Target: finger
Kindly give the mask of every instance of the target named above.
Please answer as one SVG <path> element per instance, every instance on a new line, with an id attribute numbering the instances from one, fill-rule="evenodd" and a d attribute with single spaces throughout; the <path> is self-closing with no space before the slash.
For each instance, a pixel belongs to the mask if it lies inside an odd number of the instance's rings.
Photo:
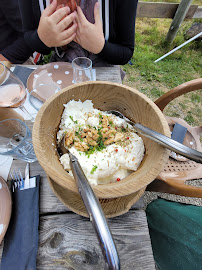
<path id="1" fill-rule="evenodd" d="M 72 36 L 75 32 L 76 34 L 76 30 L 77 26 L 78 25 L 74 24 L 72 26 L 61 33 L 61 40 L 68 39 L 66 38 Z"/>
<path id="2" fill-rule="evenodd" d="M 95 25 L 99 25 L 102 24 L 100 16 L 100 7 L 99 2 L 96 2 L 96 3 L 94 7 L 94 13 Z"/>
<path id="3" fill-rule="evenodd" d="M 63 4 L 61 4 L 57 6 L 56 10 L 57 10 L 64 7 L 66 5 Z"/>
<path id="4" fill-rule="evenodd" d="M 58 24 L 64 17 L 70 13 L 70 8 L 67 6 L 64 7 L 57 10 L 51 15 L 51 19 L 52 19 L 54 23 Z"/>
<path id="5" fill-rule="evenodd" d="M 53 0 L 53 2 L 48 6 L 46 8 L 43 12 L 43 15 L 48 16 L 49 16 L 54 13 L 57 7 L 57 0 Z"/>
<path id="6" fill-rule="evenodd" d="M 79 45 L 81 41 L 80 37 L 80 33 L 78 29 L 77 27 L 75 39 L 74 39 Z"/>
<path id="7" fill-rule="evenodd" d="M 79 20 L 81 24 L 86 22 L 87 20 L 84 14 L 83 13 L 82 9 L 78 6 L 77 8 L 78 20 Z"/>
<path id="8" fill-rule="evenodd" d="M 74 13 L 71 13 L 71 14 L 67 16 L 62 20 L 58 23 L 58 30 L 61 32 L 65 29 L 70 26 L 71 22 L 72 24 L 75 19 L 75 17 Z"/>
<path id="9" fill-rule="evenodd" d="M 73 39 L 74 41 L 74 39 L 76 35 L 76 33 L 73 34 L 73 35 L 62 41 L 60 46 L 63 46 L 69 44 Z"/>

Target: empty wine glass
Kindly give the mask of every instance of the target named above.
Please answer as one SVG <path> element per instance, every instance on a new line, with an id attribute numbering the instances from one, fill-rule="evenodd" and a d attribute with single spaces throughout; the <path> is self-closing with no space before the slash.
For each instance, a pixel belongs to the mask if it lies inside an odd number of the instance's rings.
<path id="1" fill-rule="evenodd" d="M 25 114 L 29 115 L 31 121 L 35 120 L 34 119 L 30 113 L 28 112 L 24 106 L 24 104 L 26 100 L 27 94 L 26 89 L 22 81 L 10 70 L 2 63 L 0 63 L 0 107 L 9 108 L 20 108 Z"/>
<path id="2" fill-rule="evenodd" d="M 37 160 L 33 147 L 32 140 L 32 135 L 30 130 L 26 124 L 22 121 L 19 119 L 14 119 L 10 118 L 12 119 L 8 119 L 1 121 L 0 122 L 0 155 L 7 156 L 12 156 L 13 158 L 22 160 L 28 162 L 33 162 Z"/>
<path id="3" fill-rule="evenodd" d="M 73 73 L 73 83 L 79 83 L 88 81 L 92 81 L 92 62 L 89 58 L 83 57 L 77 57 L 72 61 Z"/>

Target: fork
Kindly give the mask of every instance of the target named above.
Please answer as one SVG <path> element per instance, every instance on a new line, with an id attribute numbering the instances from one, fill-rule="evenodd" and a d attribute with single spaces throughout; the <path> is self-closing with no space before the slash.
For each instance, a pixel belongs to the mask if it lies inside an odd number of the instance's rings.
<path id="1" fill-rule="evenodd" d="M 13 172 L 10 172 L 10 174 L 12 181 L 12 189 L 13 193 L 16 189 L 23 190 L 24 188 L 24 181 L 20 170 L 19 169 L 17 170 L 13 170 Z"/>

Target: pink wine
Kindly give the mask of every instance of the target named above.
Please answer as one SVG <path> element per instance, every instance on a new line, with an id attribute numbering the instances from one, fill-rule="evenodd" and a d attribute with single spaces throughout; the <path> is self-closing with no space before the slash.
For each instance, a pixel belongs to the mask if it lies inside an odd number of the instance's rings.
<path id="1" fill-rule="evenodd" d="M 0 89 L 0 107 L 10 107 L 15 108 L 19 107 L 24 104 L 24 103 L 26 99 L 26 91 L 21 85 L 17 84 L 8 84 L 10 85 L 1 86 Z"/>

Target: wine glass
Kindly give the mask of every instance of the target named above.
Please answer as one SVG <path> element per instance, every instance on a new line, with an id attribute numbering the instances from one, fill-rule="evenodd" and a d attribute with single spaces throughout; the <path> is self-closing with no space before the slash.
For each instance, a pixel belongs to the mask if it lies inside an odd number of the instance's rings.
<path id="1" fill-rule="evenodd" d="M 2 63 L 0 63 L 0 107 L 9 108 L 20 108 L 25 114 L 29 115 L 31 121 L 33 121 L 34 117 L 28 112 L 24 106 L 25 101 L 26 101 L 27 94 L 26 89 L 22 81 L 9 69 Z"/>

